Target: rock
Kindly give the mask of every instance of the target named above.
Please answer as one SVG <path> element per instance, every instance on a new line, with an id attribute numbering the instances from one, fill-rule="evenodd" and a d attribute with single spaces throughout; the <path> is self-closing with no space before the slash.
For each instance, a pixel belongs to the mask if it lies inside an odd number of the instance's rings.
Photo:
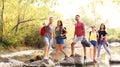
<path id="1" fill-rule="evenodd" d="M 120 64 L 120 57 L 119 59 L 120 56 L 118 55 L 113 55 L 110 60 L 109 59 L 110 64 Z"/>
<path id="2" fill-rule="evenodd" d="M 29 60 L 31 62 L 37 61 L 38 60 L 42 60 L 43 58 L 43 56 L 41 56 L 37 55 L 36 57 Z"/>
<path id="3" fill-rule="evenodd" d="M 48 67 L 55 66 L 55 63 L 50 59 L 46 60 L 42 59 L 44 60 L 39 60 L 32 62 L 27 65 L 22 65 L 25 67 Z"/>
<path id="4" fill-rule="evenodd" d="M 86 59 L 86 61 L 84 61 L 83 57 L 81 55 L 77 54 L 76 53 L 74 57 L 69 57 L 65 60 L 63 59 L 60 63 L 60 65 L 67 66 L 75 65 L 79 66 L 83 66 L 85 62 L 88 66 L 89 65 L 93 65 L 93 61 L 89 59 Z"/>
<path id="5" fill-rule="evenodd" d="M 6 58 L 2 58 L 1 56 L 0 61 L 0 67 L 13 67 L 25 65 L 26 64 L 22 62 L 14 59 Z"/>
<path id="6" fill-rule="evenodd" d="M 118 47 L 119 46 L 120 48 L 120 43 L 118 42 L 114 42 L 109 44 L 111 46 Z"/>

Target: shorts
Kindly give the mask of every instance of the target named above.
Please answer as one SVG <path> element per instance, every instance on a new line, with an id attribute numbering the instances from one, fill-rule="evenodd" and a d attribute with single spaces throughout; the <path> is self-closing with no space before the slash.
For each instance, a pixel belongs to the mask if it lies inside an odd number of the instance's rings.
<path id="1" fill-rule="evenodd" d="M 76 37 L 73 41 L 75 43 L 79 42 L 77 41 L 82 41 L 83 40 L 83 36 L 78 36 L 80 37 Z"/>
<path id="2" fill-rule="evenodd" d="M 91 40 L 90 43 L 95 47 L 99 46 L 98 45 L 97 41 Z"/>
<path id="3" fill-rule="evenodd" d="M 44 42 L 48 44 L 49 48 L 53 47 L 52 46 L 52 39 L 46 36 L 44 38 Z"/>
<path id="4" fill-rule="evenodd" d="M 64 44 L 64 39 L 62 38 L 56 38 L 56 44 Z"/>

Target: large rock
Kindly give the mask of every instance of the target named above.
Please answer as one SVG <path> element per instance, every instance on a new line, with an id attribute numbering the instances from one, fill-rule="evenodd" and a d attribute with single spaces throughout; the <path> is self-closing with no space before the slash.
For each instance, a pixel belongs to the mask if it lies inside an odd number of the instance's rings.
<path id="1" fill-rule="evenodd" d="M 14 67 L 26 65 L 26 64 L 20 61 L 14 59 L 6 58 L 0 58 L 0 67 Z"/>
<path id="2" fill-rule="evenodd" d="M 114 43 L 110 43 L 109 45 L 115 47 L 120 47 L 120 43 L 118 42 L 112 42 Z"/>
<path id="3" fill-rule="evenodd" d="M 120 56 L 118 55 L 113 55 L 110 60 L 109 59 L 110 64 L 120 64 Z"/>
<path id="4" fill-rule="evenodd" d="M 51 67 L 55 66 L 54 62 L 50 59 L 46 60 L 39 60 L 32 62 L 27 65 L 23 65 L 23 67 Z"/>
<path id="5" fill-rule="evenodd" d="M 84 61 L 83 57 L 81 55 L 77 54 L 73 57 L 69 57 L 65 60 L 63 59 L 60 63 L 61 65 L 66 66 L 76 65 L 79 66 L 83 66 L 84 64 L 91 65 L 93 64 L 93 61 L 89 59 L 87 59 Z"/>

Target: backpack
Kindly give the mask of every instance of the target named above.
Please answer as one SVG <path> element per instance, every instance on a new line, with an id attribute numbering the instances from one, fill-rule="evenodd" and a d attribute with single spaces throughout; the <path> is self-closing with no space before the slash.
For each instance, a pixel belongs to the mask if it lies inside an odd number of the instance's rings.
<path id="1" fill-rule="evenodd" d="M 40 30 L 40 36 L 42 36 L 42 38 L 45 34 L 45 30 L 46 26 L 43 26 Z"/>

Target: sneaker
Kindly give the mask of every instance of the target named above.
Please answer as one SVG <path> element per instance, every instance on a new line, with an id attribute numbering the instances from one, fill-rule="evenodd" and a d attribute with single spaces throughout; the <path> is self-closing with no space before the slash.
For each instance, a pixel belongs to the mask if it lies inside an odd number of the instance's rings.
<path id="1" fill-rule="evenodd" d="M 93 59 L 93 62 L 96 63 L 97 63 L 97 60 Z"/>

